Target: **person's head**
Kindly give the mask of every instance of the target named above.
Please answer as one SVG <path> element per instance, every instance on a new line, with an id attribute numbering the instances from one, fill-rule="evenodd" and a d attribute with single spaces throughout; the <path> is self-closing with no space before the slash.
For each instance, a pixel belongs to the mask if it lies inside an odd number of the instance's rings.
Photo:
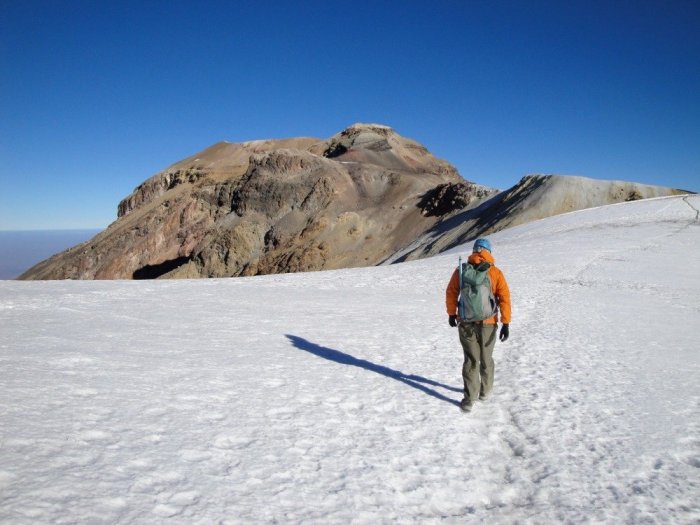
<path id="1" fill-rule="evenodd" d="M 489 240 L 484 238 L 478 238 L 474 243 L 473 248 L 473 252 L 476 253 L 480 252 L 483 250 L 487 250 L 487 251 L 491 252 L 491 244 Z"/>

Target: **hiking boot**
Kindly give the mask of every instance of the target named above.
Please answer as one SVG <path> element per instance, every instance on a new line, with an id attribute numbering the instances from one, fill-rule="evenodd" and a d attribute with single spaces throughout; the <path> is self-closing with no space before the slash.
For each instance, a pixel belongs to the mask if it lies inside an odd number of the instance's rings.
<path id="1" fill-rule="evenodd" d="M 460 405 L 460 409 L 464 412 L 470 412 L 472 409 L 473 405 L 470 399 L 465 398 L 461 401 Z"/>
<path id="2" fill-rule="evenodd" d="M 491 394 L 480 394 L 479 396 L 479 400 L 481 401 L 485 401 L 489 399 L 490 395 Z"/>

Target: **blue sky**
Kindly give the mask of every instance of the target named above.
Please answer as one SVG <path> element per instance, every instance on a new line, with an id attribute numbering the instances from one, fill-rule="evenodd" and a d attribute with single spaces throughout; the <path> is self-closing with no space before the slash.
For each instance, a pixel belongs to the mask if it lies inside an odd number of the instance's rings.
<path id="1" fill-rule="evenodd" d="M 0 229 L 104 228 L 116 218 L 116 207 L 139 183 L 171 164 L 218 142 L 301 136 L 327 138 L 355 122 L 383 123 L 424 144 L 437 156 L 452 162 L 466 179 L 504 190 L 529 173 L 556 173 L 648 183 L 700 191 L 700 1 L 432 1 L 311 1 L 149 2 L 0 0 L 0 179 Z"/>

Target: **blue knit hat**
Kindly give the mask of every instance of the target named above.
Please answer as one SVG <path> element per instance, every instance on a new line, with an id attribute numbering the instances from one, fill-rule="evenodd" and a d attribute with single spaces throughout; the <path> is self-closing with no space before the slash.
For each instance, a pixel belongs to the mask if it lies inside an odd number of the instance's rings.
<path id="1" fill-rule="evenodd" d="M 473 246 L 473 251 L 476 252 L 480 251 L 480 249 L 485 249 L 491 252 L 491 244 L 489 240 L 484 238 L 480 238 L 475 241 L 475 242 Z"/>

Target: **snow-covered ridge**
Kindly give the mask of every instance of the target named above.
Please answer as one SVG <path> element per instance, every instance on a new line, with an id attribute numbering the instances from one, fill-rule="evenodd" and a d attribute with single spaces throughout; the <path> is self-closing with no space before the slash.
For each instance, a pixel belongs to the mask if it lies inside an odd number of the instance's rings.
<path id="1" fill-rule="evenodd" d="M 508 278 L 514 302 L 510 341 L 496 346 L 495 396 L 464 416 L 455 405 L 461 398 L 461 349 L 444 311 L 444 289 L 463 246 L 436 257 L 391 266 L 248 278 L 170 281 L 0 281 L 0 522 L 18 524 L 67 522 L 140 523 L 697 523 L 700 456 L 700 360 L 694 328 L 700 321 L 699 197 L 695 195 L 633 202 L 570 213 L 512 228 L 491 236 L 496 262 Z"/>

